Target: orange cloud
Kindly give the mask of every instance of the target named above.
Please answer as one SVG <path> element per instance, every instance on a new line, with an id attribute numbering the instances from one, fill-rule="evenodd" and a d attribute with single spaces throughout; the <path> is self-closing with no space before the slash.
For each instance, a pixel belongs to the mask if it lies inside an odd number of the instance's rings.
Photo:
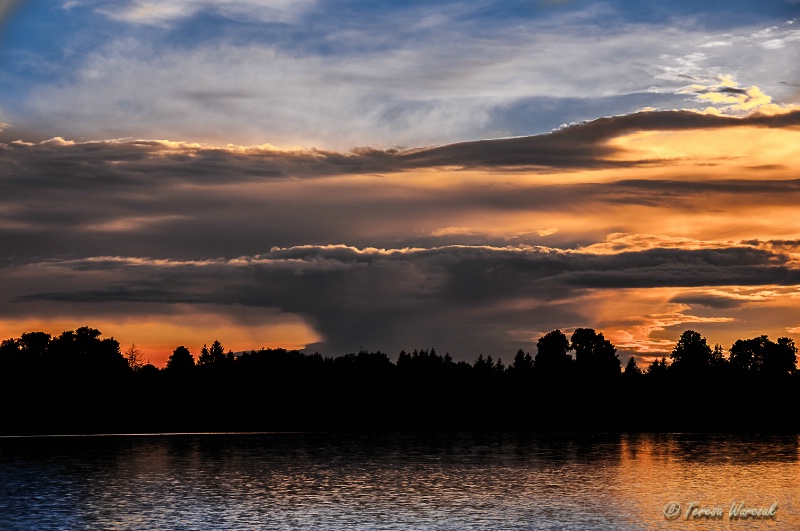
<path id="1" fill-rule="evenodd" d="M 696 171 L 699 164 L 715 164 L 714 168 L 700 168 L 706 177 L 730 178 L 730 168 L 744 169 L 754 166 L 771 165 L 786 166 L 795 172 L 800 162 L 800 130 L 770 129 L 751 127 L 718 130 L 703 129 L 686 131 L 641 131 L 614 138 L 607 144 L 618 151 L 609 158 L 616 161 L 647 161 L 677 165 L 690 166 Z"/>
<path id="2" fill-rule="evenodd" d="M 654 359 L 669 355 L 680 333 L 687 329 L 697 330 L 707 337 L 710 344 L 720 343 L 726 351 L 737 339 L 744 339 L 763 334 L 778 337 L 797 332 L 800 327 L 787 327 L 786 322 L 800 322 L 800 286 L 720 286 L 712 288 L 665 288 L 593 290 L 578 301 L 587 319 L 595 324 L 620 349 L 634 352 L 639 359 L 649 363 Z"/>

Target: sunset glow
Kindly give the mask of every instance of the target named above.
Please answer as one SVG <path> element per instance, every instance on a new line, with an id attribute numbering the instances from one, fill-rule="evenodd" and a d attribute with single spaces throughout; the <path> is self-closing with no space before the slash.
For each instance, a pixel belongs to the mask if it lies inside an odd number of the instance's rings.
<path id="1" fill-rule="evenodd" d="M 233 352 L 275 346 L 339 355 L 365 348 L 390 353 L 430 346 L 470 362 L 480 353 L 512 358 L 517 349 L 532 350 L 538 337 L 555 328 L 594 327 L 618 346 L 621 355 L 647 362 L 668 354 L 683 329 L 696 329 L 726 349 L 739 337 L 795 335 L 800 327 L 800 120 L 798 3 L 752 3 L 740 13 L 715 1 L 705 7 L 662 6 L 653 12 L 628 2 L 513 2 L 487 18 L 482 6 L 450 2 L 430 6 L 335 9 L 332 3 L 241 0 L 228 2 L 55 0 L 0 6 L 0 156 L 0 337 L 5 338 L 38 329 L 55 335 L 87 324 L 140 349 L 159 367 L 178 344 L 195 352 L 216 339 Z"/>

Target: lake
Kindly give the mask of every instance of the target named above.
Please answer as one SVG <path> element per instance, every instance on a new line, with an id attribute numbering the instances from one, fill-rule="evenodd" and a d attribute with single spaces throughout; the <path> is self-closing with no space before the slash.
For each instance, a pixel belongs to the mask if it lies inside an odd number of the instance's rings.
<path id="1" fill-rule="evenodd" d="M 666 434 L 579 435 L 561 434 L 318 434 L 270 433 L 0 438 L 0 530 L 54 529 L 136 529 L 495 530 L 499 529 L 538 530 L 576 529 L 623 530 L 800 529 L 800 438 L 796 436 L 765 436 Z M 738 517 L 730 516 L 732 505 Z"/>

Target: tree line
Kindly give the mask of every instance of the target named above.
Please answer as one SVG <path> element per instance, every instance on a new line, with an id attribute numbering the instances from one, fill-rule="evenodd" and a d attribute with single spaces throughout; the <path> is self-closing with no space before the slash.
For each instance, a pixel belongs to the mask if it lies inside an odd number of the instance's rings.
<path id="1" fill-rule="evenodd" d="M 163 370 L 149 364 L 135 344 L 123 351 L 115 338 L 104 338 L 98 329 L 84 327 L 55 336 L 35 331 L 0 342 L 0 395 L 8 413 L 1 429 L 4 434 L 43 433 L 310 430 L 444 430 L 709 431 L 799 431 L 800 425 L 788 409 L 800 399 L 800 373 L 797 369 L 797 348 L 791 338 L 783 337 L 774 342 L 764 335 L 736 342 L 726 351 L 720 345 L 710 346 L 701 334 L 690 329 L 682 333 L 671 353 L 641 368 L 631 356 L 623 370 L 615 345 L 591 328 L 577 328 L 569 337 L 557 328 L 538 339 L 534 355 L 521 349 L 508 362 L 481 354 L 471 363 L 438 354 L 434 348 L 400 352 L 395 362 L 387 353 L 362 351 L 332 358 L 285 349 L 264 349 L 234 354 L 217 340 L 202 348 L 196 358 L 186 346 L 175 347 Z"/>

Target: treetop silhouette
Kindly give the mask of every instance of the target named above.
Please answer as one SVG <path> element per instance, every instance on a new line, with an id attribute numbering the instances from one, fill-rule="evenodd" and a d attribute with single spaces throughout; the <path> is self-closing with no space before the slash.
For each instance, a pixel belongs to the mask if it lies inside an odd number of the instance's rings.
<path id="1" fill-rule="evenodd" d="M 569 340 L 559 328 L 540 337 L 535 358 L 520 348 L 507 367 L 498 356 L 479 354 L 472 364 L 426 349 L 400 352 L 395 363 L 386 353 L 361 351 L 333 357 L 282 349 L 253 350 L 235 357 L 216 340 L 201 350 L 198 363 L 183 344 L 174 349 L 164 369 L 131 363 L 133 344 L 124 356 L 115 338 L 104 338 L 95 328 L 83 327 L 53 337 L 43 332 L 30 332 L 0 342 L 0 400 L 12 405 L 1 433 L 35 432 L 79 430 L 133 431 L 317 429 L 361 428 L 374 425 L 389 428 L 515 429 L 532 427 L 609 429 L 707 429 L 701 424 L 649 415 L 648 405 L 670 396 L 674 407 L 692 411 L 706 404 L 729 403 L 754 418 L 776 417 L 778 425 L 787 425 L 770 405 L 795 403 L 800 397 L 800 376 L 793 339 L 783 337 L 774 342 L 764 335 L 734 342 L 727 357 L 721 346 L 710 347 L 704 336 L 690 329 L 682 333 L 669 357 L 657 358 L 642 372 L 634 355 L 630 357 L 622 374 L 616 346 L 592 328 L 576 328 Z M 29 394 L 45 398 L 46 409 L 37 409 L 18 398 Z M 213 389 L 214 400 L 202 400 L 202 407 L 188 408 L 184 405 Z M 116 416 L 107 417 L 108 404 L 137 404 L 113 409 Z"/>

